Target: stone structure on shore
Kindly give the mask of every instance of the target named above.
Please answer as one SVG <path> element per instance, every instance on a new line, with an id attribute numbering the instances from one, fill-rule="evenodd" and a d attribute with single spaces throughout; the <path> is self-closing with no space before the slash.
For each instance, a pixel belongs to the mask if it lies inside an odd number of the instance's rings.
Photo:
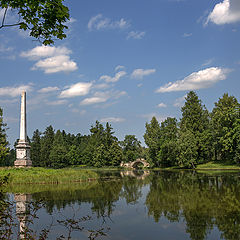
<path id="1" fill-rule="evenodd" d="M 26 93 L 24 90 L 21 95 L 21 108 L 20 127 L 20 138 L 16 147 L 16 160 L 14 163 L 15 167 L 28 167 L 32 166 L 32 162 L 30 158 L 30 147 L 29 143 L 27 139 L 27 133 L 26 114 Z"/>
<path id="2" fill-rule="evenodd" d="M 138 159 L 135 160 L 135 161 L 124 163 L 126 162 L 121 162 L 120 166 L 122 167 L 135 169 L 136 168 L 140 165 L 143 165 L 144 168 L 146 168 L 150 167 L 150 165 L 145 159 L 141 158 Z"/>

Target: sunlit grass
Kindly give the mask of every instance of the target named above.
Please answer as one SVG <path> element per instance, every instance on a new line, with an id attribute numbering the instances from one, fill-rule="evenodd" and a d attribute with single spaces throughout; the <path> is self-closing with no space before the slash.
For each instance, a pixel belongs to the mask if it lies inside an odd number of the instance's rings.
<path id="1" fill-rule="evenodd" d="M 65 168 L 63 169 L 51 169 L 35 167 L 27 168 L 17 168 L 11 167 L 13 168 L 1 168 L 0 171 L 0 176 L 4 176 L 10 174 L 9 177 L 9 184 L 53 184 L 64 183 L 77 182 L 86 181 L 99 178 L 98 174 L 92 170 L 84 169 Z"/>
<path id="2" fill-rule="evenodd" d="M 209 169 L 216 170 L 240 170 L 240 166 L 234 164 L 223 162 L 214 162 L 213 161 L 206 163 L 197 165 L 196 169 L 199 170 L 197 169 L 205 170 L 203 169 L 211 170 Z"/>

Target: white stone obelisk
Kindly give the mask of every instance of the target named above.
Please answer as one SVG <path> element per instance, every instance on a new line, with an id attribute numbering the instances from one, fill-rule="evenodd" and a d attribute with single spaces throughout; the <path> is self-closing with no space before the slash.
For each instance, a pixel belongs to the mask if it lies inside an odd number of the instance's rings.
<path id="1" fill-rule="evenodd" d="M 32 166 L 32 162 L 30 159 L 30 147 L 29 143 L 27 139 L 27 133 L 26 114 L 26 93 L 24 90 L 21 95 L 21 108 L 20 127 L 20 138 L 16 147 L 16 160 L 14 163 L 15 167 L 27 167 Z"/>

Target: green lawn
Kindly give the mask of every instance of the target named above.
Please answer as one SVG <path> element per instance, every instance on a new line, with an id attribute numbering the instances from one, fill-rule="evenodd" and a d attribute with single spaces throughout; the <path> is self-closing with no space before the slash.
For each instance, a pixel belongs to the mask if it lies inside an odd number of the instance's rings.
<path id="1" fill-rule="evenodd" d="M 210 161 L 210 162 L 202 164 L 197 165 L 195 169 L 196 170 L 240 170 L 240 166 L 238 165 L 227 162 L 216 162 Z M 172 166 L 174 167 L 160 168 L 154 168 L 153 170 L 185 170 L 192 170 L 190 169 L 182 168 L 178 166 Z"/>
<path id="2" fill-rule="evenodd" d="M 204 169 L 209 170 L 240 170 L 240 166 L 234 164 L 223 162 L 207 162 L 209 163 L 201 164 L 197 165 L 196 170 L 206 170 Z"/>
<path id="3" fill-rule="evenodd" d="M 11 167 L 13 168 L 0 168 L 0 176 L 4 176 L 10 174 L 9 177 L 9 184 L 53 184 L 64 183 L 77 182 L 93 180 L 99 178 L 99 175 L 95 172 L 91 170 L 87 169 L 79 169 L 81 168 L 76 169 L 72 168 L 54 169 L 49 169 L 36 167 L 28 168 L 17 168 Z"/>

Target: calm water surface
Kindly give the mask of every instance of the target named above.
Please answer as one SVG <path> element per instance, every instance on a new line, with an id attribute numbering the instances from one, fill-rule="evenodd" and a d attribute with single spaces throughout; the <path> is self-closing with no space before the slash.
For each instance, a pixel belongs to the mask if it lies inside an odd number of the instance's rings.
<path id="1" fill-rule="evenodd" d="M 37 234 L 44 228 L 51 226 L 48 239 L 55 239 L 62 235 L 66 238 L 69 233 L 69 225 L 64 225 L 68 219 L 75 219 L 83 229 L 71 232 L 71 239 L 88 239 L 91 230 L 100 230 L 108 235 L 97 238 L 98 239 L 130 240 L 153 239 L 185 240 L 190 239 L 195 240 L 210 239 L 214 240 L 223 239 L 240 240 L 240 172 L 218 173 L 214 172 L 206 173 L 199 173 L 188 171 L 171 172 L 167 171 L 139 172 L 119 172 L 115 171 L 100 173 L 105 176 L 114 176 L 114 180 L 105 181 L 101 180 L 84 184 L 56 185 L 13 186 L 8 190 L 10 199 L 16 204 L 15 211 L 20 219 L 29 208 L 28 202 L 41 200 L 44 206 L 37 211 L 38 219 L 34 219 L 34 224 L 30 226 Z"/>

